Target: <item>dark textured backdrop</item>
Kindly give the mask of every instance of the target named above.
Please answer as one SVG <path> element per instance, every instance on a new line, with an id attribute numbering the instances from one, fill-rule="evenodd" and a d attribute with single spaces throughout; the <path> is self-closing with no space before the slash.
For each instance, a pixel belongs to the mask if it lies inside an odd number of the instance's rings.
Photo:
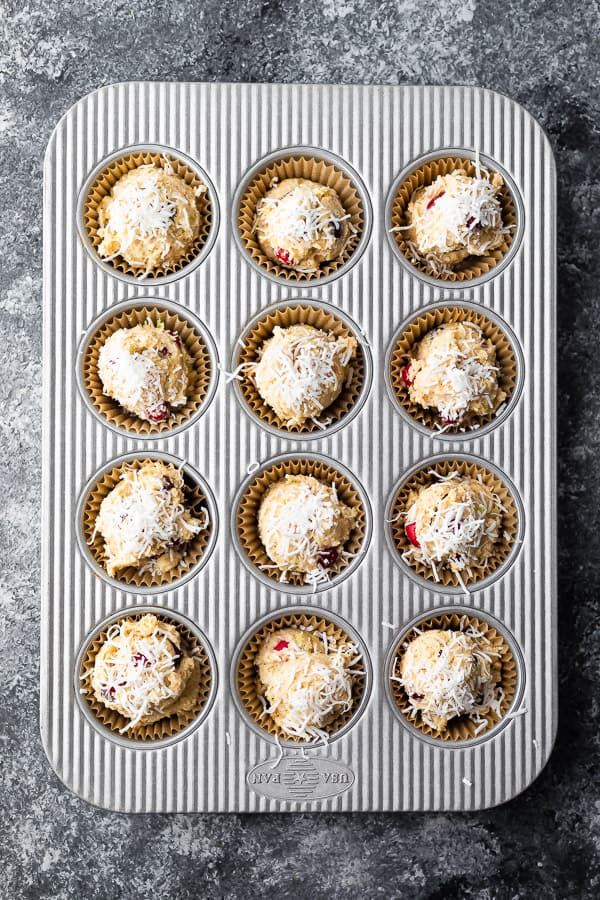
<path id="1" fill-rule="evenodd" d="M 358 0 L 235 2 L 174 0 L 170 3 L 72 0 L 21 3 L 0 1 L 0 343 L 0 427 L 2 435 L 0 621 L 0 712 L 1 794 L 7 810 L 0 820 L 0 896 L 8 898 L 236 898 L 507 898 L 590 898 L 600 896 L 599 679 L 600 632 L 597 626 L 600 547 L 600 363 L 594 348 L 600 328 L 600 301 L 597 296 L 600 252 L 599 9 L 597 0 L 485 3 L 472 0 L 365 2 Z M 470 815 L 124 816 L 92 809 L 67 792 L 49 769 L 38 735 L 38 668 L 42 199 L 42 157 L 55 122 L 79 97 L 102 84 L 131 79 L 474 84 L 502 91 L 526 106 L 547 130 L 557 157 L 559 277 L 560 675 L 561 718 L 556 749 L 546 770 L 526 793 L 504 807 Z"/>

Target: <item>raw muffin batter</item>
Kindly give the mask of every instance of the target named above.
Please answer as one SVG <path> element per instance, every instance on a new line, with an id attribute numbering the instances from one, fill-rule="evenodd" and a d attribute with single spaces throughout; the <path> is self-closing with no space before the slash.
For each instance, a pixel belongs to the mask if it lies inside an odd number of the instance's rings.
<path id="1" fill-rule="evenodd" d="M 98 211 L 100 244 L 97 250 L 100 256 L 108 260 L 120 257 L 132 266 L 141 269 L 141 275 L 151 273 L 153 269 L 172 266 L 188 253 L 200 232 L 200 214 L 197 199 L 206 189 L 205 185 L 190 186 L 168 166 L 149 164 L 130 170 L 117 181 L 110 194 L 101 201 Z"/>
<path id="2" fill-rule="evenodd" d="M 139 725 L 146 725 L 179 712 L 191 709 L 197 697 L 199 662 L 186 651 L 182 637 L 175 626 L 161 622 L 153 615 L 147 614 L 138 620 L 125 619 L 111 627 L 94 660 L 91 676 L 91 684 L 95 697 L 108 708 L 115 710 L 130 721 L 119 733 L 123 733 Z M 89 672 L 84 672 L 81 678 L 87 678 Z"/>
<path id="3" fill-rule="evenodd" d="M 482 718 L 492 708 L 499 714 L 501 691 L 496 685 L 492 673 L 493 660 L 500 655 L 495 651 L 487 638 L 469 626 L 465 631 L 437 629 L 427 630 L 412 639 L 402 654 L 394 676 L 402 685 L 408 696 L 410 707 L 410 715 L 414 718 L 419 712 L 423 722 L 439 731 L 443 731 L 451 718 L 467 715 L 483 727 L 488 723 Z"/>
<path id="4" fill-rule="evenodd" d="M 458 169 L 449 174 L 438 176 L 431 185 L 418 189 L 412 197 L 407 210 L 408 226 L 400 228 L 409 247 L 419 261 L 425 261 L 434 274 L 443 274 L 449 272 L 468 257 L 487 255 L 490 251 L 502 246 L 509 228 L 503 226 L 500 191 L 504 183 L 502 178 L 497 172 L 490 175 L 477 164 L 476 177 L 468 176 L 464 170 Z"/>
<path id="5" fill-rule="evenodd" d="M 259 535 L 268 555 L 284 578 L 287 572 L 305 573 L 307 582 L 321 580 L 327 569 L 335 566 L 343 552 L 343 546 L 351 534 L 358 513 L 338 500 L 335 484 L 330 486 L 311 476 L 297 475 L 288 475 L 268 487 L 260 506 L 258 516 Z"/>
<path id="6" fill-rule="evenodd" d="M 411 401 L 425 408 L 432 408 L 436 410 L 443 425 L 458 424 L 474 416 L 484 416 L 496 411 L 507 397 L 499 387 L 495 348 L 476 324 L 466 321 L 441 325 L 426 334 L 416 347 L 413 359 L 402 369 L 402 378 L 408 389 Z"/>
<path id="7" fill-rule="evenodd" d="M 158 461 L 147 461 L 139 468 L 126 468 L 119 482 L 102 501 L 94 529 L 105 538 L 106 569 L 109 576 L 114 576 L 127 567 L 148 568 L 153 574 L 164 575 L 176 568 L 185 553 L 184 544 L 190 541 L 200 532 L 208 527 L 208 512 L 203 508 L 204 519 L 195 518 L 184 506 L 184 480 L 181 471 L 173 465 Z"/>
<path id="8" fill-rule="evenodd" d="M 460 573 L 465 572 L 471 577 L 473 568 L 483 567 L 493 554 L 500 535 L 503 511 L 499 498 L 475 478 L 455 474 L 411 493 L 408 500 L 408 508 L 405 514 L 405 532 L 412 546 L 403 556 L 408 561 L 416 560 L 424 563 L 432 569 L 435 579 L 439 580 L 438 567 L 447 568 L 454 572 L 460 580 Z"/>
<path id="9" fill-rule="evenodd" d="M 356 646 L 351 643 L 338 644 L 324 633 L 309 631 L 290 627 L 281 629 L 269 635 L 263 642 L 257 656 L 257 662 L 261 691 L 269 704 L 265 710 L 286 736 L 304 740 L 327 739 L 327 726 L 344 713 L 350 710 L 353 704 L 352 690 L 355 677 L 364 673 L 360 666 L 361 656 Z"/>
<path id="10" fill-rule="evenodd" d="M 176 332 L 168 332 L 161 323 L 154 325 L 148 320 L 146 324 L 119 329 L 110 335 L 100 350 L 98 361 L 98 373 L 103 386 L 103 393 L 117 401 L 123 408 L 142 419 L 155 423 L 168 420 L 172 408 L 186 405 L 189 385 L 189 374 L 188 359 L 179 336 Z"/>
<path id="11" fill-rule="evenodd" d="M 345 211 L 335 190 L 319 183 L 299 178 L 289 178 L 275 184 L 258 203 L 254 228 L 259 245 L 267 257 L 282 266 L 302 272 L 314 271 L 323 263 L 338 258 L 342 253 L 350 234 L 349 215 Z"/>
<path id="12" fill-rule="evenodd" d="M 272 337 L 265 342 L 260 360 L 253 371 L 254 380 L 261 397 L 287 426 L 301 426 L 309 419 L 315 419 L 338 397 L 351 374 L 350 363 L 356 352 L 357 343 L 354 338 L 337 338 L 332 334 L 305 324 L 298 324 L 285 328 L 275 327 Z"/>

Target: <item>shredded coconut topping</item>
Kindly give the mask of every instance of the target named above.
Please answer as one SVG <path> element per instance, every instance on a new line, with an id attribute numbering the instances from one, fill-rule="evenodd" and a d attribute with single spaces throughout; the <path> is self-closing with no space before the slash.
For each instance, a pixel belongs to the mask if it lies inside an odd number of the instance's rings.
<path id="1" fill-rule="evenodd" d="M 133 728 L 146 716 L 160 711 L 162 707 L 179 695 L 179 691 L 171 682 L 170 676 L 181 659 L 182 651 L 175 643 L 172 629 L 165 628 L 158 622 L 151 633 L 141 636 L 126 622 L 113 625 L 107 635 L 107 640 L 101 650 L 101 656 L 91 673 L 93 686 L 107 706 L 120 707 L 130 721 L 119 733 L 124 733 Z M 89 670 L 80 675 L 83 680 L 91 674 Z"/>
<path id="2" fill-rule="evenodd" d="M 98 369 L 105 393 L 115 398 L 124 408 L 152 421 L 152 416 L 166 405 L 179 406 L 186 402 L 185 393 L 188 377 L 184 365 L 185 358 L 179 337 L 174 338 L 161 324 L 154 326 L 149 320 L 145 325 L 119 329 L 111 335 L 101 347 L 98 359 Z M 165 358 L 177 359 L 176 365 L 171 368 L 164 367 Z M 138 337 L 145 329 L 148 333 L 147 346 L 143 346 L 143 339 Z M 152 346 L 153 332 L 159 336 L 161 346 Z M 136 351 L 134 342 L 144 348 Z"/>
<path id="3" fill-rule="evenodd" d="M 297 570 L 299 560 L 306 560 L 314 570 L 306 574 L 306 582 L 316 584 L 329 579 L 324 567 L 319 568 L 319 555 L 325 552 L 325 543 L 329 536 L 339 525 L 342 512 L 346 509 L 338 499 L 335 484 L 327 485 L 314 478 L 307 479 L 295 478 L 290 485 L 295 490 L 288 501 L 278 503 L 276 515 L 265 515 L 260 518 L 260 536 L 269 554 L 270 548 L 276 547 L 277 564 L 273 567 L 285 573 Z"/>
<path id="4" fill-rule="evenodd" d="M 503 226 L 502 207 L 497 183 L 499 176 L 492 176 L 480 165 L 478 153 L 475 162 L 476 174 L 474 178 L 460 170 L 438 177 L 431 185 L 416 192 L 409 206 L 409 215 L 412 211 L 411 224 L 393 230 L 410 232 L 407 244 L 415 262 L 426 262 L 435 275 L 448 275 L 452 270 L 452 264 L 443 257 L 458 250 L 464 250 L 466 255 L 485 255 L 488 250 L 499 246 L 501 236 L 510 233 L 512 226 Z M 413 207 L 418 204 L 418 211 Z"/>
<path id="5" fill-rule="evenodd" d="M 323 411 L 322 397 L 330 392 L 339 393 L 344 377 L 344 371 L 356 351 L 354 342 L 336 340 L 334 336 L 316 328 L 292 328 L 283 329 L 278 326 L 274 328 L 273 337 L 267 342 L 260 361 L 255 365 L 254 376 L 259 387 L 263 378 L 275 383 L 285 399 L 286 406 L 300 418 L 314 417 Z"/>
<path id="6" fill-rule="evenodd" d="M 270 715 L 277 714 L 277 723 L 287 735 L 306 741 L 323 740 L 326 744 L 328 736 L 326 726 L 341 715 L 350 710 L 353 704 L 353 684 L 356 677 L 365 673 L 361 666 L 362 656 L 355 644 L 349 643 L 337 646 L 336 641 L 325 633 L 314 632 L 323 642 L 323 648 L 320 652 L 302 647 L 286 633 L 286 647 L 279 651 L 281 666 L 277 668 L 276 677 L 267 689 L 269 696 L 273 698 L 271 703 L 266 703 L 265 712 Z"/>
<path id="7" fill-rule="evenodd" d="M 346 214 L 340 217 L 336 216 L 322 201 L 316 193 L 307 194 L 297 186 L 280 198 L 264 197 L 258 205 L 258 214 L 268 209 L 276 212 L 278 228 L 293 241 L 300 243 L 311 243 L 318 239 L 325 239 L 327 246 L 333 247 L 338 238 L 337 231 L 342 222 L 350 218 L 350 214 Z M 259 222 L 257 228 L 259 233 L 263 230 Z"/>
<path id="8" fill-rule="evenodd" d="M 414 718 L 420 713 L 422 720 L 437 730 L 455 716 L 467 716 L 477 723 L 479 731 L 486 727 L 487 721 L 481 716 L 490 710 L 499 715 L 504 693 L 501 687 L 495 684 L 491 672 L 494 660 L 500 656 L 486 636 L 470 625 L 464 628 L 464 621 L 459 631 L 446 631 L 447 641 L 435 644 L 436 653 L 420 655 L 418 643 L 427 637 L 428 631 L 406 644 L 394 679 L 401 683 L 409 698 L 409 707 L 402 711 Z"/>
<path id="9" fill-rule="evenodd" d="M 486 340 L 480 326 L 466 321 L 461 323 L 461 335 L 451 346 L 440 340 L 431 340 L 428 344 L 426 357 L 417 369 L 418 391 L 428 397 L 428 392 L 432 392 L 434 396 L 444 397 L 446 402 L 438 407 L 440 417 L 451 422 L 462 419 L 474 401 L 484 400 L 492 411 L 495 406 L 495 391 L 500 367 L 481 361 L 481 348 Z M 490 394 L 494 390 L 494 399 Z M 409 377 L 414 377 L 411 370 Z"/>
<path id="10" fill-rule="evenodd" d="M 481 565 L 480 550 L 486 539 L 493 544 L 499 539 L 500 512 L 503 508 L 497 495 L 492 493 L 474 479 L 457 479 L 456 485 L 466 482 L 464 490 L 455 492 L 450 486 L 447 490 L 439 490 L 439 484 L 453 480 L 440 477 L 440 482 L 423 489 L 405 515 L 406 524 L 415 523 L 418 517 L 419 526 L 415 533 L 420 547 L 412 546 L 402 555 L 408 562 L 412 558 L 428 563 L 432 568 L 435 578 L 439 580 L 435 563 L 447 565 L 459 575 L 461 571 L 469 571 L 471 566 Z M 419 505 L 426 510 L 426 514 L 418 516 Z"/>
<path id="11" fill-rule="evenodd" d="M 139 561 L 153 556 L 179 541 L 188 540 L 208 527 L 209 521 L 207 509 L 202 509 L 204 520 L 193 518 L 184 507 L 182 490 L 176 486 L 174 469 L 172 482 L 167 475 L 166 484 L 161 485 L 161 473 L 148 484 L 149 466 L 138 469 L 127 469 L 121 476 L 121 483 L 125 483 L 128 489 L 119 491 L 118 502 L 111 501 L 116 487 L 102 502 L 97 520 L 97 529 L 107 540 L 106 553 L 110 560 L 111 555 L 107 536 L 118 536 L 118 560 L 135 560 Z"/>
<path id="12" fill-rule="evenodd" d="M 139 167 L 134 171 L 144 175 L 135 182 L 122 182 L 118 198 L 111 203 L 110 218 L 110 227 L 118 237 L 120 245 L 120 253 L 125 255 L 130 247 L 136 240 L 150 238 L 161 239 L 163 243 L 163 255 L 167 256 L 170 248 L 167 233 L 177 211 L 177 204 L 165 196 L 160 188 L 159 179 L 160 170 L 152 164 Z"/>

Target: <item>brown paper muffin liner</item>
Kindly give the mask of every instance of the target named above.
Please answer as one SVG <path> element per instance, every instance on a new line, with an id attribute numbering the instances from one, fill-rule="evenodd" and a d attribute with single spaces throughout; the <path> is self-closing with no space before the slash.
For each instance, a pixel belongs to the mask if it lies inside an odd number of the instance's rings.
<path id="1" fill-rule="evenodd" d="M 106 556 L 104 548 L 104 538 L 98 533 L 94 533 L 96 521 L 102 501 L 118 483 L 121 475 L 127 469 L 139 469 L 145 462 L 154 461 L 150 456 L 133 460 L 115 466 L 98 480 L 86 499 L 82 517 L 82 529 L 83 537 L 93 558 L 103 570 L 106 566 Z M 126 585 L 134 585 L 139 588 L 168 585 L 187 574 L 198 562 L 207 548 L 214 523 L 210 521 L 207 528 L 202 531 L 183 548 L 184 555 L 176 567 L 168 573 L 158 575 L 146 570 L 142 572 L 132 566 L 123 569 L 115 579 Z M 192 513 L 201 516 L 201 508 L 207 508 L 206 499 L 200 487 L 187 477 L 184 470 L 184 497 L 186 509 Z"/>
<path id="2" fill-rule="evenodd" d="M 293 325 L 304 324 L 332 333 L 336 338 L 345 338 L 354 337 L 357 341 L 356 355 L 350 362 L 351 376 L 336 400 L 322 412 L 323 424 L 332 425 L 338 422 L 349 412 L 359 396 L 364 384 L 365 374 L 365 360 L 359 336 L 355 334 L 338 318 L 322 309 L 300 304 L 294 304 L 287 307 L 275 310 L 256 323 L 252 330 L 245 336 L 243 348 L 237 358 L 239 364 L 257 363 L 260 359 L 264 342 L 272 337 L 275 327 L 286 328 Z M 324 429 L 311 419 L 302 425 L 289 425 L 279 418 L 271 407 L 266 404 L 258 391 L 253 379 L 251 370 L 246 366 L 240 373 L 239 387 L 242 396 L 251 411 L 260 419 L 268 425 L 288 433 L 310 433 Z"/>
<path id="3" fill-rule="evenodd" d="M 144 435 L 171 431 L 185 422 L 201 407 L 208 390 L 212 375 L 209 351 L 202 337 L 190 323 L 166 309 L 144 304 L 137 307 L 128 309 L 104 322 L 88 343 L 82 359 L 83 384 L 94 407 L 108 423 L 133 434 Z M 187 401 L 183 406 L 171 408 L 169 419 L 163 422 L 154 423 L 142 419 L 123 408 L 117 401 L 103 393 L 103 387 L 98 371 L 98 362 L 100 350 L 108 338 L 118 330 L 145 324 L 148 319 L 155 326 L 162 323 L 166 331 L 176 332 L 179 336 L 189 361 Z"/>
<path id="4" fill-rule="evenodd" d="M 408 696 L 400 681 L 390 680 L 391 692 L 398 709 L 406 721 L 426 735 L 442 741 L 464 741 L 484 736 L 502 720 L 508 711 L 514 699 L 517 689 L 518 674 L 516 661 L 510 648 L 504 637 L 485 621 L 474 616 L 442 614 L 428 618 L 420 622 L 402 641 L 402 645 L 396 648 L 392 669 L 393 676 L 399 676 L 400 663 L 405 645 L 418 636 L 420 632 L 436 629 L 459 631 L 471 625 L 484 634 L 500 657 L 494 661 L 492 672 L 495 683 L 500 686 L 504 694 L 500 707 L 500 715 L 491 710 L 485 715 L 480 716 L 488 722 L 485 728 L 477 732 L 478 725 L 469 716 L 462 716 L 451 719 L 443 730 L 435 729 L 423 721 L 418 710 L 414 717 L 410 715 L 411 708 Z"/>
<path id="5" fill-rule="evenodd" d="M 470 256 L 453 268 L 450 274 L 434 274 L 425 261 L 415 257 L 408 246 L 407 236 L 411 232 L 401 231 L 392 231 L 392 235 L 399 249 L 411 264 L 422 273 L 444 281 L 454 282 L 465 281 L 485 275 L 498 265 L 507 253 L 514 238 L 517 221 L 517 213 L 514 199 L 510 190 L 505 182 L 499 192 L 504 226 L 516 226 L 504 238 L 503 244 L 495 250 L 490 251 L 484 256 Z M 469 158 L 449 157 L 434 160 L 416 168 L 399 187 L 392 205 L 390 228 L 410 225 L 408 218 L 408 207 L 414 193 L 417 189 L 431 185 L 437 177 L 446 175 L 458 169 L 463 169 L 471 178 L 476 176 L 475 162 Z"/>
<path id="6" fill-rule="evenodd" d="M 168 163 L 172 167 L 173 172 L 194 188 L 204 184 L 196 172 L 175 156 L 169 153 L 159 153 L 148 151 L 140 151 L 124 155 L 111 163 L 99 174 L 89 189 L 83 208 L 83 226 L 96 253 L 101 242 L 98 230 L 100 226 L 99 217 L 99 206 L 102 200 L 111 193 L 118 180 L 128 172 L 143 165 L 153 164 L 164 169 Z M 176 262 L 165 266 L 155 268 L 149 276 L 143 267 L 130 265 L 126 260 L 118 256 L 111 260 L 105 259 L 98 254 L 99 259 L 112 266 L 121 273 L 135 277 L 142 276 L 155 278 L 164 277 L 179 271 L 189 264 L 200 252 L 206 243 L 209 235 L 212 221 L 212 210 L 209 190 L 206 184 L 206 190 L 197 197 L 197 203 L 200 216 L 200 228 L 196 239 L 185 255 Z"/>
<path id="7" fill-rule="evenodd" d="M 432 465 L 427 464 L 400 488 L 392 504 L 390 516 L 390 524 L 392 540 L 400 556 L 412 547 L 406 535 L 404 526 L 405 512 L 409 509 L 408 499 L 411 491 L 420 489 L 436 482 L 436 475 L 444 477 L 451 472 L 457 472 L 461 475 L 479 478 L 490 491 L 497 495 L 504 509 L 500 531 L 500 537 L 493 554 L 483 566 L 471 566 L 472 576 L 465 569 L 460 575 L 466 587 L 474 585 L 486 578 L 504 564 L 513 549 L 518 529 L 518 512 L 511 493 L 501 479 L 483 466 L 462 460 L 437 462 Z M 440 581 L 436 581 L 433 571 L 428 565 L 411 557 L 405 561 L 417 574 L 431 582 L 449 587 L 463 587 L 456 574 L 439 563 L 436 567 Z"/>
<path id="8" fill-rule="evenodd" d="M 147 743 L 173 736 L 184 729 L 197 718 L 205 707 L 210 695 L 212 679 L 209 657 L 193 632 L 168 616 L 153 612 L 161 622 L 175 626 L 182 637 L 182 649 L 188 651 L 198 663 L 186 687 L 183 696 L 194 695 L 194 703 L 189 709 L 181 710 L 150 724 L 138 725 L 124 733 L 122 737 L 128 737 L 138 741 Z M 91 673 L 96 655 L 107 639 L 107 632 L 114 622 L 90 642 L 82 660 L 81 673 L 88 672 L 87 676 L 81 679 L 80 687 L 85 693 L 81 695 L 90 709 L 102 724 L 112 732 L 118 733 L 127 726 L 129 720 L 118 712 L 107 707 L 95 697 L 91 683 Z M 138 621 L 144 613 L 137 615 L 129 615 L 118 621 Z"/>
<path id="9" fill-rule="evenodd" d="M 396 398 L 411 418 L 438 434 L 442 426 L 445 434 L 454 434 L 476 429 L 494 420 L 498 416 L 498 411 L 491 411 L 485 415 L 470 415 L 467 420 L 450 426 L 442 424 L 436 411 L 431 408 L 426 408 L 412 401 L 409 395 L 409 391 L 402 378 L 402 368 L 412 360 L 416 346 L 428 332 L 442 325 L 452 323 L 470 322 L 479 326 L 485 337 L 494 346 L 496 353 L 496 363 L 499 367 L 498 380 L 499 386 L 507 396 L 499 409 L 509 404 L 517 382 L 517 359 L 512 345 L 507 336 L 500 326 L 484 315 L 474 310 L 450 305 L 434 309 L 413 320 L 408 328 L 400 335 L 393 348 L 390 361 L 390 380 Z"/>
<path id="10" fill-rule="evenodd" d="M 335 272 L 349 260 L 358 245 L 364 227 L 365 215 L 363 204 L 357 189 L 347 174 L 336 166 L 316 157 L 297 155 L 282 158 L 270 164 L 250 181 L 241 197 L 238 216 L 239 233 L 244 246 L 255 262 L 268 272 L 284 280 L 296 282 L 316 280 Z M 318 271 L 308 272 L 298 272 L 275 263 L 264 254 L 254 233 L 257 205 L 273 185 L 274 180 L 281 181 L 288 178 L 302 178 L 325 185 L 335 190 L 346 213 L 350 215 L 350 236 L 340 257 L 322 264 Z"/>
<path id="11" fill-rule="evenodd" d="M 284 741 L 292 741 L 300 744 L 307 743 L 297 737 L 286 734 L 265 711 L 264 704 L 260 698 L 260 683 L 256 659 L 262 643 L 269 635 L 278 630 L 289 627 L 299 627 L 325 633 L 336 640 L 338 644 L 346 642 L 356 643 L 338 625 L 324 618 L 320 618 L 302 613 L 281 616 L 268 622 L 255 632 L 242 650 L 239 659 L 236 676 L 240 699 L 248 715 L 267 733 Z M 353 685 L 353 707 L 339 716 L 331 723 L 324 728 L 329 735 L 333 735 L 349 722 L 359 709 L 366 685 L 366 674 L 356 676 Z"/>
<path id="12" fill-rule="evenodd" d="M 352 556 L 357 555 L 364 540 L 366 525 L 366 511 L 361 501 L 359 493 L 351 482 L 332 466 L 314 460 L 300 458 L 279 462 L 257 475 L 247 488 L 239 501 L 236 518 L 239 537 L 241 545 L 248 558 L 261 574 L 266 574 L 275 580 L 280 580 L 278 571 L 273 567 L 273 563 L 267 554 L 258 533 L 258 513 L 263 498 L 269 486 L 289 475 L 310 475 L 330 485 L 334 483 L 340 501 L 358 512 L 354 527 L 347 542 L 343 548 L 349 556 L 341 554 L 336 564 L 327 570 L 332 581 L 352 563 Z M 304 573 L 293 573 L 289 572 L 286 581 L 280 583 L 298 587 L 307 585 Z"/>

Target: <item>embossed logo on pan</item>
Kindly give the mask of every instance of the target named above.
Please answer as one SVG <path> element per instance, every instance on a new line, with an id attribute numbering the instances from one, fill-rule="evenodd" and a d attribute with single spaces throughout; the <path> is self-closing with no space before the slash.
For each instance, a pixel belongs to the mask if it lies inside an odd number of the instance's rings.
<path id="1" fill-rule="evenodd" d="M 347 791 L 355 782 L 355 773 L 343 763 L 322 758 L 308 758 L 293 756 L 285 756 L 273 768 L 273 761 L 269 760 L 259 764 L 247 773 L 246 782 L 251 789 L 270 799 L 289 801 L 308 801 L 323 800 Z"/>

